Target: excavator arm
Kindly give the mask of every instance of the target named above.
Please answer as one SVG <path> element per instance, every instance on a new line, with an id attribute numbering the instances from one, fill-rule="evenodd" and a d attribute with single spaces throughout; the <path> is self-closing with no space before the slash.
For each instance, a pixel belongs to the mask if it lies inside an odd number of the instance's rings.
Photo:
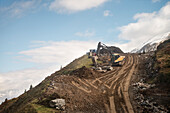
<path id="1" fill-rule="evenodd" d="M 103 49 L 107 50 L 110 56 L 110 60 L 111 58 L 110 63 L 111 64 L 116 64 L 123 61 L 125 58 L 125 56 L 122 56 L 113 54 L 113 53 L 109 48 L 109 47 L 104 44 L 100 42 L 98 44 L 96 53 L 99 58 L 100 54 L 100 50 Z"/>
<path id="2" fill-rule="evenodd" d="M 108 47 L 104 44 L 100 42 L 99 41 L 97 48 L 97 52 L 96 53 L 98 57 L 100 54 L 100 52 L 101 48 L 105 49 L 110 53 L 108 54 L 112 55 L 111 51 L 109 51 Z"/>

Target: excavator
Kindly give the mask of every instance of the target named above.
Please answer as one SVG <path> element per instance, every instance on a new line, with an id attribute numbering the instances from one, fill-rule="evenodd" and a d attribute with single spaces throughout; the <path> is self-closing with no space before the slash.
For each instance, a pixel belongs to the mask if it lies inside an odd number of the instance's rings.
<path id="1" fill-rule="evenodd" d="M 99 41 L 97 48 L 96 54 L 92 56 L 91 56 L 94 66 L 97 66 L 97 59 L 101 58 L 102 54 L 100 53 L 101 49 L 102 49 L 106 50 L 109 55 L 106 56 L 109 56 L 108 61 L 110 66 L 119 65 L 121 65 L 119 63 L 125 60 L 125 56 L 121 56 L 121 55 L 117 53 L 113 53 L 109 48 L 109 47 L 104 44 L 100 42 Z"/>

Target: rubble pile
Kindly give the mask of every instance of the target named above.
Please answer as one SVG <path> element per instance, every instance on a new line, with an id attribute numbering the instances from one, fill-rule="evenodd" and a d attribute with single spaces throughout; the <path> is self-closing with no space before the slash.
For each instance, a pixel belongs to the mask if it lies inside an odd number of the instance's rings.
<path id="1" fill-rule="evenodd" d="M 139 110 L 143 113 L 168 113 L 168 111 L 164 106 L 160 105 L 156 102 L 155 102 L 153 98 L 149 97 L 146 97 L 144 94 L 145 91 L 151 88 L 155 87 L 155 84 L 149 84 L 142 82 L 138 82 L 133 84 L 133 88 L 135 93 L 134 94 L 134 98 L 137 103 L 137 109 L 141 109 Z"/>
<path id="2" fill-rule="evenodd" d="M 149 84 L 141 82 L 136 82 L 138 83 L 134 83 L 133 86 L 135 86 L 137 89 L 138 90 L 140 91 L 147 90 L 147 89 L 155 87 L 155 84 Z"/>
<path id="3" fill-rule="evenodd" d="M 99 71 L 97 72 L 105 73 L 105 72 L 113 70 L 113 67 L 109 66 L 103 66 L 99 67 L 92 67 L 92 69 Z"/>
<path id="4" fill-rule="evenodd" d="M 49 104 L 50 104 L 50 107 L 56 108 L 58 110 L 65 110 L 65 99 L 53 99 L 55 100 L 51 100 Z"/>

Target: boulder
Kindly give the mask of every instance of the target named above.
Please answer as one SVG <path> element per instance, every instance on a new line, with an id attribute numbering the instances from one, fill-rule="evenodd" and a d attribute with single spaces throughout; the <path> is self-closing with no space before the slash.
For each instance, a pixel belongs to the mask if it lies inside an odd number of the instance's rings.
<path id="1" fill-rule="evenodd" d="M 65 110 L 65 99 L 53 99 L 55 100 L 51 100 L 50 103 L 50 107 L 56 108 L 58 110 Z"/>
<path id="2" fill-rule="evenodd" d="M 102 70 L 106 70 L 109 71 L 113 70 L 113 67 L 109 66 L 104 66 L 103 65 Z"/>

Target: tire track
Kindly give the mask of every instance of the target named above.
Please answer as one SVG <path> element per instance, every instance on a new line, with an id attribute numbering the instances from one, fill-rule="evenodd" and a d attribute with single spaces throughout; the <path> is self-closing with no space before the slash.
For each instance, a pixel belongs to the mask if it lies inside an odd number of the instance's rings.
<path id="1" fill-rule="evenodd" d="M 102 93 L 106 93 L 108 96 L 109 101 L 109 105 L 105 103 L 104 104 L 105 108 L 106 106 L 106 111 L 109 113 L 134 113 L 133 108 L 130 102 L 128 90 L 129 90 L 130 81 L 133 74 L 137 68 L 138 61 L 138 57 L 136 55 L 132 54 L 128 54 L 126 55 L 126 59 L 123 63 L 122 67 L 115 67 L 115 69 L 109 72 L 102 74 L 103 76 L 93 79 L 95 80 L 82 79 L 78 79 L 76 82 L 72 81 L 72 84 L 81 90 L 87 93 L 92 93 L 95 91 L 101 92 Z"/>
<path id="2" fill-rule="evenodd" d="M 132 110 L 131 104 L 127 102 L 127 101 L 131 102 L 129 101 L 128 92 L 129 91 L 124 92 L 124 87 L 122 88 L 124 80 L 127 78 L 129 79 L 125 81 L 129 81 L 130 82 L 129 78 L 131 78 L 131 75 L 130 77 L 128 76 L 133 74 L 131 74 L 133 70 L 132 66 L 133 67 L 134 67 L 135 61 L 134 57 L 132 56 L 130 56 L 130 58 L 127 64 L 128 65 L 123 66 L 126 67 L 121 70 L 126 73 L 121 73 L 118 75 L 118 79 L 117 77 L 116 80 L 113 81 L 111 85 L 112 89 L 111 87 L 112 91 L 113 89 L 112 93 L 114 96 L 114 101 L 115 105 L 116 105 L 114 109 L 116 109 L 113 111 L 117 111 L 114 113 L 119 113 L 126 112 L 133 113 L 133 108 Z M 128 87 L 129 87 L 129 84 L 126 83 Z M 123 93 L 120 92 L 123 90 Z M 125 66 L 130 65 L 127 67 Z"/>

